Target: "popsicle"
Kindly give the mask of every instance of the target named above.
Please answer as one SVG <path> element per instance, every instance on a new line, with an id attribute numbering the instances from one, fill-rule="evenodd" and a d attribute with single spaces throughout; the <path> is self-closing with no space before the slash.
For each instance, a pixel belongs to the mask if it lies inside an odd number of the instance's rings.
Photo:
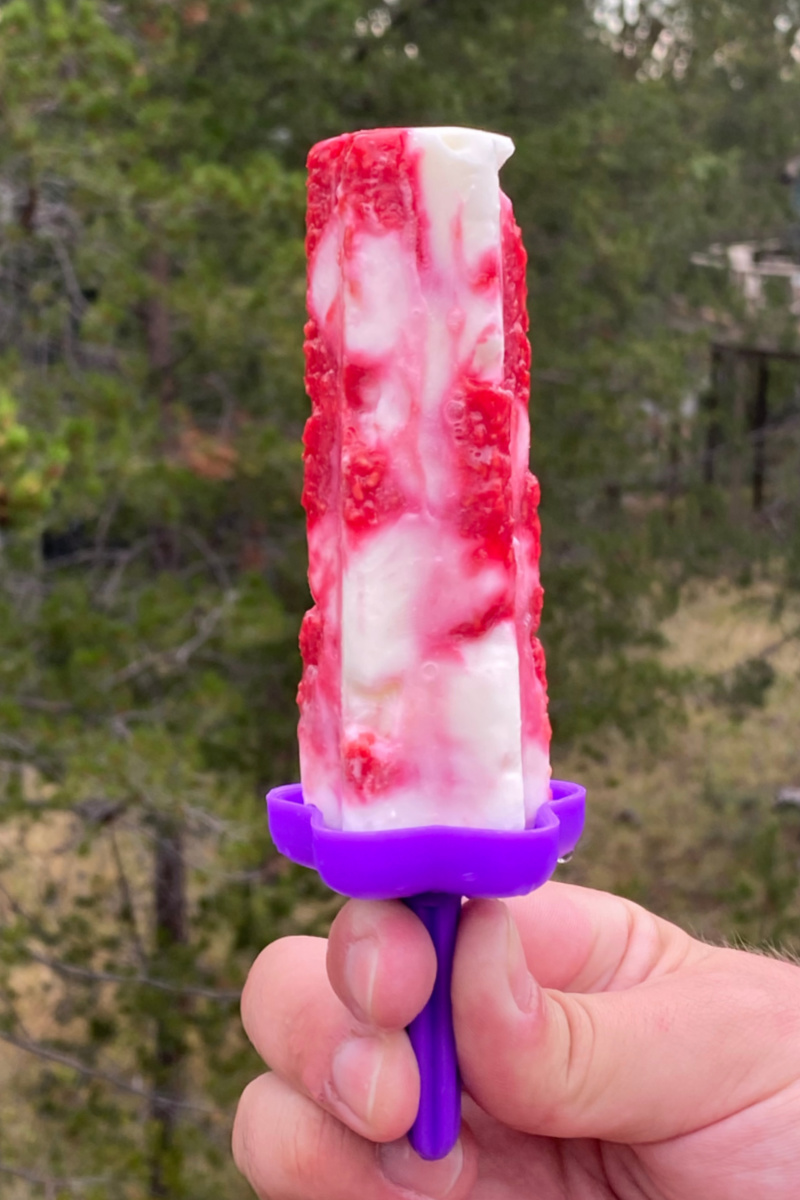
<path id="1" fill-rule="evenodd" d="M 315 146 L 309 156 L 307 386 L 313 409 L 304 435 L 310 586 L 315 603 L 303 622 L 299 738 L 304 794 L 331 826 L 361 831 L 432 825 L 522 830 L 549 795 L 549 731 L 543 651 L 536 635 L 540 616 L 538 484 L 529 471 L 529 350 L 525 296 L 525 254 L 509 201 L 499 189 L 498 170 L 514 149 L 509 138 L 477 130 L 435 128 L 378 130 L 343 135 Z"/>
<path id="2" fill-rule="evenodd" d="M 309 155 L 307 385 L 313 408 L 304 433 L 305 487 L 312 606 L 302 624 L 299 740 L 302 784 L 274 788 L 268 798 L 271 834 L 279 851 L 316 871 L 329 886 L 351 897 L 404 899 L 423 921 L 436 947 L 438 970 L 433 996 L 408 1030 L 420 1066 L 420 1103 L 410 1142 L 426 1158 L 441 1158 L 452 1148 L 460 1129 L 460 1088 L 450 1002 L 450 978 L 462 896 L 522 895 L 548 880 L 559 856 L 571 853 L 582 831 L 585 793 L 581 785 L 551 781 L 544 654 L 537 637 L 540 614 L 538 483 L 528 470 L 530 349 L 527 338 L 525 254 L 510 203 L 500 190 L 497 173 L 514 148 L 508 138 L 474 129 L 380 129 L 344 135 L 316 145 Z"/>

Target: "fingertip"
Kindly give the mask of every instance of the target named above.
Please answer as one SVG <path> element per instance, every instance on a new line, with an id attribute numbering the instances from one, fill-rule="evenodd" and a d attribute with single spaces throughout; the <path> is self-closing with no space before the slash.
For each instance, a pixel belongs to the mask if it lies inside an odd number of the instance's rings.
<path id="1" fill-rule="evenodd" d="M 464 901 L 461 912 L 462 920 L 491 919 L 492 914 L 496 920 L 508 909 L 507 903 L 501 899 L 481 898 L 474 898 Z"/>
<path id="2" fill-rule="evenodd" d="M 403 1192 L 438 1200 L 464 1200 L 473 1194 L 478 1174 L 478 1151 L 474 1136 L 467 1124 L 463 1122 L 456 1146 L 442 1159 L 430 1162 L 418 1156 L 406 1138 L 377 1147 L 377 1155 L 381 1172 L 388 1181 Z"/>
<path id="3" fill-rule="evenodd" d="M 327 954 L 328 975 L 335 993 L 357 1018 L 375 1027 L 387 1030 L 402 1030 L 422 1010 L 432 991 L 436 973 L 436 957 L 432 942 L 422 924 L 409 908 L 398 901 L 355 901 L 348 902 L 337 916 L 331 929 Z"/>
<path id="4" fill-rule="evenodd" d="M 455 954 L 452 992 L 454 1024 L 464 1087 L 482 1109 L 504 1123 L 521 1129 L 520 1118 L 526 1116 L 529 1089 L 527 1077 L 538 1078 L 534 1064 L 538 1061 L 547 1029 L 544 993 L 530 974 L 517 928 L 508 907 L 498 900 L 472 900 L 464 909 Z"/>
<path id="5" fill-rule="evenodd" d="M 500 900 L 478 899 L 467 903 L 463 910 L 454 959 L 452 997 L 457 1031 L 467 1053 L 470 1047 L 480 1045 L 486 1052 L 506 1050 L 505 1040 L 521 1016 L 529 1013 L 536 1005 L 539 990 L 528 969 L 518 931 L 508 907 Z"/>
<path id="6" fill-rule="evenodd" d="M 332 1064 L 330 1084 L 319 1099 L 356 1133 L 376 1143 L 392 1142 L 400 1137 L 410 1128 L 418 1109 L 420 1084 L 417 1064 L 407 1035 L 399 1030 L 372 1035 L 350 1038 L 337 1049 Z"/>
<path id="7" fill-rule="evenodd" d="M 509 909 L 503 901 L 496 899 L 477 898 L 469 900 L 462 906 L 456 955 L 462 957 L 471 952 L 476 942 L 481 943 L 488 939 L 490 946 L 494 948 L 497 938 L 507 927 L 509 916 Z"/>

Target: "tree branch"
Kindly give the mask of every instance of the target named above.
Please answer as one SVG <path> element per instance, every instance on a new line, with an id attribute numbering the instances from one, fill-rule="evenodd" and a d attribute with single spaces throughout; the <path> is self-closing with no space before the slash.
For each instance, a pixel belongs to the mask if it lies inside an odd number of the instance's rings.
<path id="1" fill-rule="evenodd" d="M 0 1041 L 33 1056 L 62 1066 L 88 1079 L 93 1079 L 151 1103 L 156 1100 L 180 1109 L 199 1113 L 205 1116 L 218 1117 L 222 1115 L 218 1110 L 173 1097 L 161 1096 L 119 1076 L 103 1071 L 27 1038 L 20 1038 L 4 1030 L 0 1030 Z"/>
<path id="2" fill-rule="evenodd" d="M 207 988 L 195 985 L 178 985 L 142 974 L 127 975 L 81 967 L 48 957 L 28 948 L 23 949 L 27 958 L 52 970 L 57 974 L 82 980 L 88 983 L 95 982 L 145 986 L 157 990 L 173 994 L 209 999 L 223 1003 L 238 1002 L 241 997 L 241 990 Z"/>
<path id="3" fill-rule="evenodd" d="M 135 559 L 152 545 L 153 540 L 151 536 L 143 538 L 117 557 L 117 562 L 97 594 L 97 598 L 100 603 L 108 605 L 112 603 L 127 568 Z"/>
<path id="4" fill-rule="evenodd" d="M 73 315 L 76 321 L 80 321 L 84 314 L 87 306 L 87 302 L 80 287 L 73 265 L 66 247 L 60 238 L 51 231 L 48 235 L 59 264 L 67 293 L 69 297 Z"/>
<path id="5" fill-rule="evenodd" d="M 195 530 L 188 528 L 183 533 L 193 546 L 199 551 L 218 583 L 226 592 L 230 592 L 232 588 L 230 575 L 223 561 L 199 533 Z"/>
<path id="6" fill-rule="evenodd" d="M 17 1166 L 13 1166 L 0 1160 L 0 1173 L 21 1179 L 44 1188 L 47 1197 L 56 1196 L 58 1192 L 66 1189 L 70 1191 L 80 1190 L 99 1185 L 110 1185 L 114 1182 L 110 1176 L 60 1177 L 42 1175 L 30 1170 Z"/>
<path id="7" fill-rule="evenodd" d="M 199 622 L 195 634 L 176 649 L 162 652 L 149 652 L 112 675 L 104 686 L 104 690 L 109 691 L 121 684 L 129 682 L 151 668 L 185 668 L 193 655 L 211 638 L 219 622 L 238 598 L 238 592 L 232 588 L 225 597 L 222 603 L 204 615 Z"/>

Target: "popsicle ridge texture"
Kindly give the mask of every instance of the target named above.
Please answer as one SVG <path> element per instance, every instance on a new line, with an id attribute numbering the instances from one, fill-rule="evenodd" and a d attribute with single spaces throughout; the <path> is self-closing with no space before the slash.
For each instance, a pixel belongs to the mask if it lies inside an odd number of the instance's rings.
<path id="1" fill-rule="evenodd" d="M 314 602 L 302 625 L 299 741 L 304 794 L 334 828 L 371 830 L 435 824 L 521 830 L 549 795 L 549 740 L 544 655 L 536 634 L 540 616 L 538 484 L 528 470 L 530 349 L 527 337 L 525 253 L 510 203 L 499 189 L 498 170 L 514 149 L 509 139 L 481 131 L 457 129 L 388 129 L 346 134 L 314 146 L 309 157 L 307 247 L 309 266 L 306 385 L 313 407 L 303 436 L 310 586 Z"/>

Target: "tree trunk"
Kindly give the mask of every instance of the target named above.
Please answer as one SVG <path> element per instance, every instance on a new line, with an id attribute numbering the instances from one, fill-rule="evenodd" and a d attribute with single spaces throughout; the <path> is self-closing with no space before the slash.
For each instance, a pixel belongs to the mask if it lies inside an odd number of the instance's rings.
<path id="1" fill-rule="evenodd" d="M 154 1057 L 153 1096 L 150 1115 L 154 1126 L 154 1134 L 151 1165 L 151 1193 L 155 1198 L 175 1195 L 171 1180 L 176 1166 L 175 1130 L 184 1087 L 183 1069 L 186 1053 L 184 1028 L 188 1002 L 182 998 L 161 1010 L 156 1019 Z M 188 944 L 188 927 L 184 855 L 180 827 L 171 821 L 158 824 L 154 868 L 155 932 L 156 958 L 165 964 L 176 948 Z"/>
<path id="2" fill-rule="evenodd" d="M 703 482 L 707 485 L 711 485 L 715 482 L 717 452 L 722 440 L 722 433 L 719 416 L 721 405 L 723 355 L 719 347 L 713 345 L 711 353 L 711 376 L 710 389 L 704 398 L 705 420 L 705 430 L 702 465 Z"/>
<path id="3" fill-rule="evenodd" d="M 769 361 L 767 355 L 760 355 L 757 361 L 757 379 L 751 424 L 752 438 L 752 504 L 754 512 L 760 512 L 763 506 L 766 477 L 766 430 L 768 414 Z"/>
<path id="4" fill-rule="evenodd" d="M 169 425 L 172 404 L 175 397 L 175 383 L 173 371 L 171 327 L 167 299 L 167 291 L 170 275 L 170 267 L 168 255 L 163 247 L 157 246 L 150 252 L 148 266 L 152 287 L 146 310 L 146 331 L 150 371 L 161 401 L 162 415 L 166 432 Z"/>
<path id="5" fill-rule="evenodd" d="M 668 436 L 666 494 L 666 520 L 671 527 L 675 522 L 677 500 L 680 490 L 680 428 L 678 419 L 674 418 L 671 422 Z"/>
<path id="6" fill-rule="evenodd" d="M 730 439 L 730 492 L 729 505 L 730 517 L 734 524 L 743 524 L 747 516 L 747 459 L 749 455 L 748 398 L 751 375 L 750 367 L 746 357 L 733 351 L 731 368 Z"/>
<path id="7" fill-rule="evenodd" d="M 188 1014 L 186 997 L 159 1008 L 155 1023 L 154 1047 L 153 1096 L 150 1115 L 154 1131 L 151 1162 L 151 1193 L 155 1198 L 180 1195 L 178 1182 L 179 1154 L 175 1134 L 184 1088 L 184 1066 L 186 1057 L 185 1022 Z M 175 951 L 188 942 L 187 900 L 182 830 L 178 818 L 162 815 L 155 824 L 156 838 L 154 869 L 154 931 L 157 974 L 167 974 Z M 156 245 L 150 252 L 148 266 L 152 287 L 146 310 L 146 333 L 150 371 L 160 402 L 164 439 L 167 444 L 171 438 L 172 406 L 175 395 L 171 326 L 167 295 L 170 273 L 170 262 L 164 246 Z M 166 530 L 166 543 L 163 548 L 164 566 L 168 567 L 174 559 L 174 540 Z"/>

